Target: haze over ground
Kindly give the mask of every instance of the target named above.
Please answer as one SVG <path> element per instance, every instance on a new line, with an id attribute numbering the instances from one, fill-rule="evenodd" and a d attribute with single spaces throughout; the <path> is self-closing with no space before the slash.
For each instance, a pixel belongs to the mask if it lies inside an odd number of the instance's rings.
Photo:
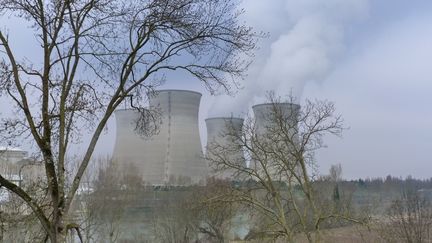
<path id="1" fill-rule="evenodd" d="M 321 172 L 325 173 L 331 164 L 342 163 L 345 178 L 383 177 L 389 174 L 404 177 L 408 175 L 421 178 L 431 178 L 432 165 L 428 150 L 432 147 L 432 108 L 432 67 L 432 2 L 427 0 L 317 0 L 273 0 L 269 1 L 255 0 L 244 0 L 241 6 L 245 9 L 244 21 L 260 31 L 268 32 L 270 36 L 262 41 L 248 76 L 242 83 L 243 89 L 239 90 L 234 98 L 224 96 L 212 97 L 199 82 L 180 73 L 168 74 L 163 89 L 188 89 L 203 92 L 200 118 L 202 143 L 206 143 L 204 119 L 209 116 L 232 115 L 244 115 L 252 105 L 262 101 L 266 91 L 276 89 L 281 96 L 292 92 L 302 101 L 306 99 L 327 99 L 335 102 L 337 110 L 345 119 L 345 125 L 351 128 L 345 132 L 342 139 L 328 137 L 326 141 L 328 148 L 317 154 L 317 163 Z M 115 119 L 111 119 L 107 132 L 98 144 L 97 154 L 106 154 L 111 152 L 115 136 Z M 16 46 L 24 44 L 27 37 L 19 22 L 11 24 L 11 38 L 17 38 Z M 31 58 L 38 55 L 29 48 L 21 51 Z M 1 105 L 0 113 L 8 113 L 8 106 Z"/>

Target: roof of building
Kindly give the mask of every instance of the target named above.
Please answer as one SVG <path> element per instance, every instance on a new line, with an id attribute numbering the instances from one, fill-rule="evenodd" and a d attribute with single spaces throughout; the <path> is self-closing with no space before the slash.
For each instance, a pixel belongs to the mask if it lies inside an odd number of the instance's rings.
<path id="1" fill-rule="evenodd" d="M 4 146 L 0 146 L 0 151 L 14 151 L 21 152 L 25 152 L 25 151 L 19 148 L 15 147 Z"/>

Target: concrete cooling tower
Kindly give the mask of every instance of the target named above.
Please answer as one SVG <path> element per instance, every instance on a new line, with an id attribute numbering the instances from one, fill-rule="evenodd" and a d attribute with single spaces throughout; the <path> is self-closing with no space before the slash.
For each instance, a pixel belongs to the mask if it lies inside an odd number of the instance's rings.
<path id="1" fill-rule="evenodd" d="M 117 124 L 117 134 L 113 156 L 113 161 L 120 167 L 128 167 L 133 169 L 125 170 L 134 173 L 139 173 L 142 177 L 144 181 L 154 185 L 183 185 L 203 182 L 207 175 L 207 167 L 203 157 L 199 133 L 198 120 L 198 116 L 201 94 L 197 92 L 178 90 L 162 90 L 149 97 L 149 101 L 150 109 L 156 109 L 160 112 L 161 118 L 161 122 L 158 134 L 147 138 L 142 137 L 135 131 L 136 121 L 139 115 L 135 110 L 119 110 L 115 112 Z"/>
<path id="2" fill-rule="evenodd" d="M 291 103 L 280 103 L 272 104 L 266 103 L 268 104 L 259 104 L 252 107 L 254 114 L 255 120 L 255 124 L 257 139 L 259 143 L 269 143 L 271 147 L 274 142 L 272 138 L 276 137 L 280 129 L 277 124 L 274 118 L 282 115 L 287 128 L 291 129 L 292 134 L 290 134 L 294 141 L 292 142 L 297 143 L 298 137 L 293 134 L 297 133 L 297 120 L 299 115 L 300 109 L 300 105 Z M 269 169 L 269 173 L 273 175 L 273 179 L 277 179 L 276 176 L 279 176 L 277 172 L 278 166 L 276 162 L 269 160 L 267 166 Z M 255 166 L 258 171 L 262 170 L 261 165 L 257 161 L 252 158 L 251 166 Z M 290 148 L 286 147 L 286 153 L 288 154 Z M 285 145 L 282 144 L 279 148 L 284 148 Z"/>
<path id="3" fill-rule="evenodd" d="M 259 104 L 252 107 L 254 114 L 257 131 L 256 131 L 258 136 L 263 135 L 268 132 L 268 129 L 275 125 L 273 117 L 275 116 L 275 112 L 280 113 L 286 120 L 289 126 L 294 128 L 296 126 L 297 118 L 299 114 L 300 109 L 300 105 L 296 104 L 288 103 L 277 103 L 275 104 Z"/>
<path id="4" fill-rule="evenodd" d="M 224 117 L 219 118 L 212 118 L 206 119 L 207 133 L 207 150 L 206 155 L 209 160 L 210 175 L 220 179 L 233 179 L 234 170 L 230 169 L 219 171 L 214 171 L 216 165 L 212 163 L 211 158 L 219 152 L 224 157 L 231 162 L 243 167 L 246 167 L 243 151 L 238 141 L 234 137 L 241 136 L 242 132 L 243 122 L 244 120 L 240 118 Z"/>

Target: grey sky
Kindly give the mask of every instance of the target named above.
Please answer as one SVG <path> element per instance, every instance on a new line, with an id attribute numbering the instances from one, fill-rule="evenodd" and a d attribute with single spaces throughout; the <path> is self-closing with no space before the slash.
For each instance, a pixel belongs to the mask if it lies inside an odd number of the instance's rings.
<path id="1" fill-rule="evenodd" d="M 256 28 L 270 34 L 269 38 L 261 41 L 261 48 L 257 54 L 248 76 L 243 83 L 244 88 L 233 98 L 225 96 L 213 97 L 196 81 L 182 74 L 168 74 L 166 83 L 162 88 L 188 89 L 203 92 L 200 118 L 202 142 L 206 143 L 204 118 L 215 115 L 241 115 L 247 112 L 252 105 L 262 101 L 265 91 L 276 89 L 280 95 L 286 95 L 292 90 L 301 100 L 318 98 L 334 101 L 338 111 L 345 119 L 345 125 L 351 128 L 345 132 L 343 138 L 326 138 L 328 147 L 317 154 L 317 163 L 321 172 L 326 172 L 331 164 L 342 163 L 345 178 L 376 177 L 390 174 L 404 177 L 408 175 L 424 178 L 432 177 L 432 165 L 429 152 L 432 147 L 432 67 L 432 0 L 294 0 L 244 0 L 242 6 L 245 10 L 244 21 Z M 111 153 L 115 135 L 115 121 L 111 119 L 106 133 L 98 145 L 97 154 Z M 17 46 L 22 45 L 25 38 L 30 38 L 18 24 L 11 23 L 11 37 L 18 40 Z M 22 50 L 23 55 L 35 56 L 28 47 Z M 6 113 L 8 108 L 2 104 L 0 112 Z"/>

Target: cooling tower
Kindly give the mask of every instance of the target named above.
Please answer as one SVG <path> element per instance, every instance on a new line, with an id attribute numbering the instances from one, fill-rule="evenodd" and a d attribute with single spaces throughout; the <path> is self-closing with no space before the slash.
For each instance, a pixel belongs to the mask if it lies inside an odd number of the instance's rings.
<path id="1" fill-rule="evenodd" d="M 239 142 L 236 138 L 241 137 L 242 133 L 243 122 L 244 120 L 240 118 L 224 117 L 212 118 L 206 119 L 207 133 L 207 150 L 206 154 L 209 163 L 209 167 L 211 170 L 210 175 L 220 179 L 232 179 L 236 171 L 232 169 L 229 169 L 218 171 L 213 170 L 218 167 L 211 159 L 216 157 L 213 155 L 223 156 L 227 160 L 236 165 L 244 167 L 246 166 L 245 160 L 242 148 Z"/>
<path id="2" fill-rule="evenodd" d="M 255 129 L 258 146 L 265 149 L 266 146 L 272 146 L 274 150 L 276 145 L 278 150 L 283 149 L 283 153 L 288 157 L 293 147 L 288 146 L 282 141 L 274 141 L 280 138 L 278 134 L 282 132 L 280 126 L 277 122 L 281 121 L 280 117 L 284 123 L 284 127 L 288 130 L 288 136 L 294 144 L 298 143 L 298 133 L 297 122 L 300 109 L 300 105 L 291 103 L 278 103 L 274 104 L 268 103 L 266 104 L 260 104 L 252 107 L 255 119 Z M 280 167 L 279 163 L 275 163 L 276 159 L 267 158 L 267 161 L 260 161 L 265 163 L 269 173 L 273 179 L 279 180 L 285 178 L 281 178 L 279 173 Z M 255 169 L 262 172 L 262 166 L 256 159 L 252 158 L 251 166 L 255 166 Z M 280 136 L 285 138 L 285 135 Z"/>
<path id="3" fill-rule="evenodd" d="M 261 136 L 270 131 L 267 131 L 275 126 L 275 121 L 274 117 L 278 114 L 282 115 L 290 127 L 295 128 L 298 116 L 300 109 L 300 105 L 296 104 L 288 103 L 280 103 L 272 104 L 268 103 L 266 104 L 259 104 L 252 107 L 254 113 L 256 130 L 258 136 Z"/>
<path id="4" fill-rule="evenodd" d="M 150 96 L 149 101 L 150 109 L 157 109 L 161 116 L 161 122 L 158 134 L 148 138 L 144 138 L 135 131 L 136 121 L 139 114 L 133 110 L 119 110 L 115 112 L 117 123 L 117 134 L 115 146 L 113 154 L 113 159 L 118 166 L 123 167 L 128 166 L 132 168 L 131 172 L 140 174 L 144 181 L 156 185 L 181 185 L 193 183 L 198 183 L 204 181 L 207 175 L 207 168 L 202 154 L 198 123 L 198 116 L 201 94 L 197 92 L 178 90 L 161 90 Z"/>

